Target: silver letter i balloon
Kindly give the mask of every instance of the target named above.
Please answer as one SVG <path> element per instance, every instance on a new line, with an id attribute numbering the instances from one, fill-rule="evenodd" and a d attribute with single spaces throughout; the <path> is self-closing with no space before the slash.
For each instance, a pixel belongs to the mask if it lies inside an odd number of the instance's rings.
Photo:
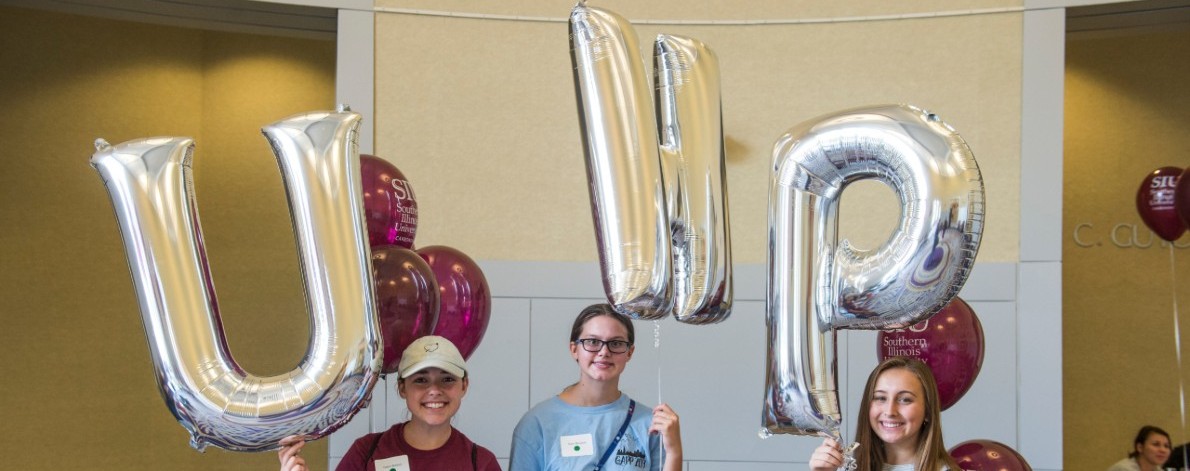
<path id="1" fill-rule="evenodd" d="M 978 250 L 983 226 L 984 194 L 981 173 L 967 145 L 957 133 L 933 114 L 908 106 L 884 106 L 851 110 L 807 121 L 782 136 L 774 146 L 769 208 L 769 280 L 767 297 L 768 351 L 763 423 L 765 433 L 826 434 L 838 436 L 840 416 L 836 383 L 836 329 L 901 329 L 928 318 L 945 306 L 963 287 Z M 901 202 L 899 225 L 885 244 L 872 252 L 862 252 L 837 239 L 838 200 L 848 184 L 861 179 L 875 179 L 890 186 Z"/>
<path id="2" fill-rule="evenodd" d="M 658 319 L 671 311 L 681 323 L 704 324 L 722 321 L 729 315 L 732 303 L 731 268 L 717 58 L 698 40 L 666 35 L 658 36 L 655 49 L 656 115 L 639 55 L 637 37 L 631 24 L 617 14 L 580 3 L 570 15 L 571 57 L 590 188 L 593 217 L 605 291 L 611 304 L 619 311 L 638 319 Z"/>
<path id="3" fill-rule="evenodd" d="M 91 161 L 109 191 L 122 237 L 161 394 L 171 412 L 191 435 L 191 445 L 201 451 L 208 445 L 236 451 L 258 451 L 277 448 L 279 439 L 290 435 L 325 436 L 346 423 L 366 402 L 377 379 L 382 360 L 368 246 L 362 215 L 362 196 L 357 143 L 358 114 L 343 110 L 296 115 L 262 129 L 280 163 L 294 226 L 311 325 L 311 339 L 300 365 L 288 373 L 264 378 L 247 373 L 233 360 L 226 343 L 206 257 L 192 188 L 191 165 L 194 143 L 190 138 L 166 137 L 133 140 L 113 147 L 99 139 Z"/>
<path id="4" fill-rule="evenodd" d="M 661 157 L 672 243 L 673 286 L 675 298 L 674 314 L 677 320 L 690 324 L 705 324 L 721 322 L 729 316 L 732 303 L 731 257 L 718 64 L 715 54 L 699 40 L 663 34 L 656 39 L 654 61 Z"/>

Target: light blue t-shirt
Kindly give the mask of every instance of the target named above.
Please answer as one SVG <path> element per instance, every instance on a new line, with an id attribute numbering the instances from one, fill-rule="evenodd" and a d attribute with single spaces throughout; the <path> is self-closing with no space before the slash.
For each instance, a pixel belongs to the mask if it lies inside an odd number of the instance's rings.
<path id="1" fill-rule="evenodd" d="M 648 429 L 652 421 L 652 408 L 637 402 L 630 424 L 619 444 L 610 444 L 625 421 L 631 399 L 623 393 L 620 398 L 607 405 L 588 407 L 570 405 L 556 396 L 538 404 L 524 415 L 514 430 L 509 467 L 510 471 L 590 471 L 611 445 L 613 449 L 602 469 L 610 471 L 660 471 L 660 437 L 649 433 Z"/>

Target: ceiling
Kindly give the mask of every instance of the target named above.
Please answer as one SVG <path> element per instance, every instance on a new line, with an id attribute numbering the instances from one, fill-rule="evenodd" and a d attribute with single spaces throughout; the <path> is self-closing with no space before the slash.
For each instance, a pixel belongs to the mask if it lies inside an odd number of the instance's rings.
<path id="1" fill-rule="evenodd" d="M 1072 39 L 1139 34 L 1167 31 L 1190 30 L 1190 0 L 1146 0 L 1068 8 L 1066 27 L 1068 38 Z"/>
<path id="2" fill-rule="evenodd" d="M 192 28 L 233 32 L 330 40 L 335 40 L 337 24 L 337 13 L 335 9 L 245 0 L 0 0 L 0 5 L 47 10 L 114 19 Z"/>
<path id="3" fill-rule="evenodd" d="M 337 32 L 336 9 L 247 0 L 0 0 L 0 5 L 40 9 L 124 20 L 212 30 L 333 40 Z M 1144 0 L 1067 8 L 1067 33 L 1072 39 L 1190 29 L 1190 0 Z"/>

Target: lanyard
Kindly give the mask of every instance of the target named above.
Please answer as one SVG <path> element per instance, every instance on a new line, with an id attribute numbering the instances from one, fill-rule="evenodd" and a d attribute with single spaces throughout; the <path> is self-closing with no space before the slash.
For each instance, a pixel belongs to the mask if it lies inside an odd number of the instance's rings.
<path id="1" fill-rule="evenodd" d="M 622 438 L 629 425 L 631 419 L 636 405 L 634 400 L 630 400 L 630 404 L 627 412 L 627 416 L 617 434 L 606 450 L 598 463 L 594 466 L 594 471 L 599 471 L 607 461 L 610 455 Z"/>

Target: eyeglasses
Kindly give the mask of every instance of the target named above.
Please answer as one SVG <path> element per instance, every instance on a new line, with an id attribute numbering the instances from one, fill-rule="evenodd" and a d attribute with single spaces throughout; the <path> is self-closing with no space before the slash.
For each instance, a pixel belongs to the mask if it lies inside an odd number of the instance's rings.
<path id="1" fill-rule="evenodd" d="M 575 341 L 587 352 L 600 352 L 605 344 L 611 353 L 623 353 L 627 352 L 632 343 L 622 340 L 617 340 L 605 341 L 593 338 L 586 338 Z"/>

